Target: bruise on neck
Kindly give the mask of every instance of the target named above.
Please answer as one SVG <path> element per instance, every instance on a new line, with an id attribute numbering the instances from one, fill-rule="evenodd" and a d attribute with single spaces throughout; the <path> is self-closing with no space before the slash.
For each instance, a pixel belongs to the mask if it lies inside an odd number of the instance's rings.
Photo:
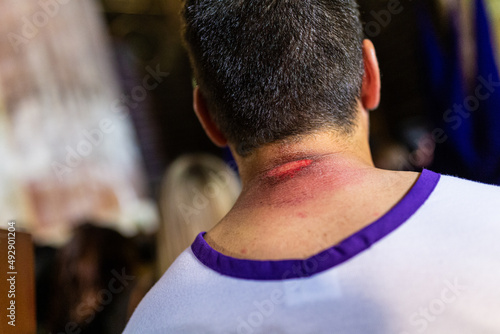
<path id="1" fill-rule="evenodd" d="M 272 179 L 279 180 L 283 180 L 292 178 L 303 169 L 309 166 L 313 163 L 313 159 L 302 159 L 283 164 L 274 168 L 267 172 L 265 176 Z"/>
<path id="2" fill-rule="evenodd" d="M 292 161 L 288 161 L 281 163 L 269 170 L 265 171 L 250 183 L 238 201 L 237 205 L 240 209 L 261 207 L 268 206 L 275 208 L 296 208 L 308 201 L 314 200 L 328 192 L 340 191 L 344 188 L 354 184 L 360 182 L 364 173 L 360 170 L 353 167 L 349 161 L 339 161 L 333 156 L 316 156 L 312 157 L 303 157 Z"/>

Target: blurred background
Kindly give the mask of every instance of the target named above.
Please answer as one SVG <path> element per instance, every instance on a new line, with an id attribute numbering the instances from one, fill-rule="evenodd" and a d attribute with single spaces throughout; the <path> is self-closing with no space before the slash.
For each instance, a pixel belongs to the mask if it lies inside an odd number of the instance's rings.
<path id="1" fill-rule="evenodd" d="M 192 78 L 188 59 L 180 39 L 180 0 L 0 0 L 0 203 L 0 222 L 16 221 L 16 228 L 31 234 L 35 251 L 36 311 L 38 333 L 60 330 L 69 324 L 92 333 L 120 333 L 133 307 L 195 235 L 218 221 L 230 207 L 239 192 L 237 172 L 229 152 L 216 147 L 207 139 L 192 110 Z M 493 184 L 500 184 L 500 80 L 497 67 L 500 20 L 500 0 L 358 0 L 366 37 L 373 41 L 377 50 L 382 76 L 382 103 L 372 114 L 371 142 L 376 166 L 398 170 L 419 170 L 423 168 Z M 65 291 L 55 302 L 55 285 Z"/>

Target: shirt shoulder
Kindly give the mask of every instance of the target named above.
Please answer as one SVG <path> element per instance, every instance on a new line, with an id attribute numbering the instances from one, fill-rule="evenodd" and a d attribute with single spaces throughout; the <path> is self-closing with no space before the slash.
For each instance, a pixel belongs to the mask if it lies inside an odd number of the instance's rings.
<path id="1" fill-rule="evenodd" d="M 182 322 L 182 317 L 184 305 L 195 305 L 199 303 L 196 299 L 196 290 L 198 286 L 203 286 L 203 282 L 207 280 L 206 276 L 211 274 L 201 265 L 192 252 L 189 247 L 180 255 L 145 296 L 135 310 L 125 329 L 124 333 L 157 333 L 164 332 L 165 329 L 175 327 L 176 322 Z M 181 304 L 177 303 L 180 299 L 184 302 Z M 183 312 L 190 312 L 188 309 Z"/>
<path id="2" fill-rule="evenodd" d="M 435 198 L 443 200 L 450 200 L 452 199 L 457 202 L 472 202 L 477 203 L 482 206 L 487 205 L 500 204 L 500 186 L 487 184 L 468 180 L 453 176 L 442 175 L 438 184 L 433 194 Z"/>

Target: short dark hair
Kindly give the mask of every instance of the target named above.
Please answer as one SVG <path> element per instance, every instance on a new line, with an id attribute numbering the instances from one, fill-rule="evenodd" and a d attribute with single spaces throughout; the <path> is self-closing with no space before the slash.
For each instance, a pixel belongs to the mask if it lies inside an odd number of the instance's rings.
<path id="1" fill-rule="evenodd" d="M 363 33 L 356 0 L 186 0 L 183 12 L 184 28 L 184 40 L 190 56 L 196 80 L 207 101 L 211 116 L 221 131 L 231 143 L 236 145 L 238 153 L 243 156 L 262 145 L 328 127 L 349 133 L 353 127 L 364 71 L 362 48 Z"/>

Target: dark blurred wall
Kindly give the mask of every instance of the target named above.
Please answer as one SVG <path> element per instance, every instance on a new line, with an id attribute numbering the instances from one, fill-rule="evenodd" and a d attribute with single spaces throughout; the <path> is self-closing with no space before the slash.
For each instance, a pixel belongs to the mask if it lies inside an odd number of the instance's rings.
<path id="1" fill-rule="evenodd" d="M 142 80 L 152 71 L 161 73 L 162 81 L 152 89 L 148 90 L 146 100 L 130 104 L 131 115 L 149 179 L 151 192 L 156 197 L 163 173 L 170 162 L 183 153 L 194 152 L 210 152 L 220 155 L 221 151 L 208 140 L 192 109 L 192 80 L 190 64 L 181 42 L 179 15 L 181 1 L 129 1 L 127 6 L 120 1 L 102 1 L 110 33 L 114 42 L 116 56 L 119 60 L 117 70 L 121 79 L 124 94 L 130 96 L 135 86 L 142 85 Z"/>

